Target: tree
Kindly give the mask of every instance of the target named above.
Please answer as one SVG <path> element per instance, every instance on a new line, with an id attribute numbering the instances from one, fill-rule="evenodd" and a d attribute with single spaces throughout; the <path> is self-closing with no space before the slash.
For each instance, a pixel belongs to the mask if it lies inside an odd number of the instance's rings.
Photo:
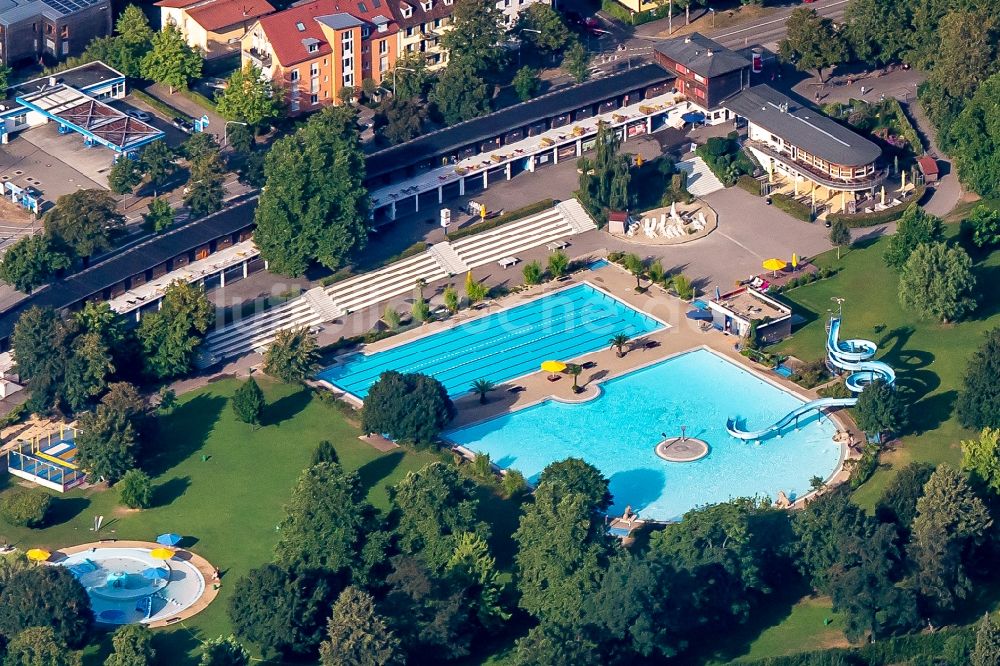
<path id="1" fill-rule="evenodd" d="M 948 133 L 954 145 L 952 153 L 960 179 L 967 187 L 986 197 L 1000 197 L 1000 127 L 996 122 L 996 106 L 1000 98 L 1000 71 L 981 83 L 971 98 L 960 103 Z"/>
<path id="2" fill-rule="evenodd" d="M 190 370 L 197 349 L 214 319 L 214 308 L 206 297 L 203 288 L 180 281 L 175 281 L 165 289 L 160 311 L 145 315 L 140 321 L 137 334 L 145 357 L 146 372 L 154 377 L 163 379 L 184 374 Z"/>
<path id="3" fill-rule="evenodd" d="M 541 80 L 536 70 L 528 66 L 524 66 L 517 71 L 512 81 L 513 88 L 521 101 L 526 101 L 535 97 L 539 92 L 541 85 Z M 547 5 L 538 5 L 543 6 L 547 7 Z"/>
<path id="4" fill-rule="evenodd" d="M 54 566 L 42 566 L 21 572 L 12 577 L 0 593 L 0 636 L 14 636 L 31 627 L 46 627 L 52 630 L 56 642 L 75 649 L 83 646 L 87 641 L 94 618 L 86 591 L 67 568 Z"/>
<path id="5" fill-rule="evenodd" d="M 220 153 L 221 149 L 214 135 L 206 132 L 199 132 L 191 135 L 184 141 L 180 148 L 180 154 L 190 163 L 194 163 L 209 155 L 216 155 Z"/>
<path id="6" fill-rule="evenodd" d="M 475 281 L 470 270 L 467 274 L 464 286 L 469 305 L 474 304 L 486 298 L 489 292 L 489 288 L 483 282 Z"/>
<path id="7" fill-rule="evenodd" d="M 595 156 L 593 161 L 582 157 L 577 164 L 580 174 L 578 195 L 582 203 L 589 208 L 598 212 L 605 210 L 623 210 L 629 207 L 630 157 L 620 153 L 620 140 L 608 123 L 600 122 L 595 142 Z"/>
<path id="8" fill-rule="evenodd" d="M 957 414 L 962 425 L 968 428 L 982 429 L 987 427 L 1000 428 L 1000 383 L 995 380 L 1000 374 L 1000 326 L 987 332 L 983 343 L 970 359 L 956 407 Z"/>
<path id="9" fill-rule="evenodd" d="M 33 289 L 50 281 L 58 272 L 72 266 L 72 258 L 55 247 L 48 236 L 44 234 L 23 237 L 6 249 L 0 262 L 0 278 L 20 291 L 30 294 Z"/>
<path id="10" fill-rule="evenodd" d="M 917 501 L 923 496 L 924 488 L 934 470 L 932 466 L 922 463 L 910 463 L 901 469 L 893 478 L 884 492 L 876 507 L 875 515 L 879 521 L 894 523 L 901 534 L 908 536 L 910 527 L 916 515 Z"/>
<path id="11" fill-rule="evenodd" d="M 870 435 L 876 435 L 880 437 L 884 434 L 899 433 L 906 427 L 908 421 L 907 404 L 895 389 L 882 380 L 878 379 L 867 385 L 859 397 L 855 407 L 854 415 L 857 426 Z"/>
<path id="12" fill-rule="evenodd" d="M 251 63 L 247 63 L 244 67 L 233 72 L 228 80 L 228 85 L 216 97 L 217 111 L 227 120 L 248 123 L 251 127 L 259 128 L 281 114 L 281 99 L 270 79 L 264 77 L 260 69 Z"/>
<path id="13" fill-rule="evenodd" d="M 800 8 L 793 11 L 786 22 L 786 36 L 778 44 L 779 57 L 786 62 L 792 63 L 801 71 L 815 70 L 819 79 L 823 82 L 823 72 L 826 68 L 835 66 L 845 61 L 848 55 L 845 41 L 829 18 L 821 17 L 815 10 Z"/>
<path id="14" fill-rule="evenodd" d="M 896 233 L 890 237 L 884 253 L 884 260 L 887 265 L 898 270 L 902 269 L 911 255 L 918 245 L 938 242 L 943 239 L 943 226 L 940 219 L 926 212 L 916 204 L 911 204 L 904 212 L 897 224 Z"/>
<path id="15" fill-rule="evenodd" d="M 292 135 L 276 141 L 267 156 L 265 168 L 266 186 L 260 197 L 255 219 L 258 224 L 253 237 L 263 257 L 270 262 L 271 270 L 290 275 L 301 275 L 314 260 L 332 270 L 340 269 L 350 257 L 364 248 L 367 242 L 369 197 L 364 185 L 364 162 L 352 111 L 342 107 L 329 107 L 312 117 Z"/>
<path id="16" fill-rule="evenodd" d="M 450 63 L 439 77 L 428 98 L 434 104 L 446 123 L 450 125 L 488 114 L 491 109 L 491 88 L 479 75 L 478 71 L 465 59 Z M 456 27 L 447 34 L 461 32 Z M 477 0 L 464 0 L 471 3 Z"/>
<path id="17" fill-rule="evenodd" d="M 486 537 L 483 533 L 465 532 L 459 535 L 453 553 L 446 566 L 447 575 L 460 586 L 468 591 L 469 606 L 474 612 L 480 624 L 485 627 L 510 619 L 511 615 L 504 606 L 502 599 L 505 585 L 502 581 L 502 573 L 497 569 L 495 559 L 490 553 Z"/>
<path id="18" fill-rule="evenodd" d="M 238 420 L 249 425 L 253 429 L 260 425 L 265 405 L 265 399 L 262 391 L 254 379 L 251 377 L 235 390 L 231 403 L 233 410 Z"/>
<path id="19" fill-rule="evenodd" d="M 626 351 L 625 349 L 631 339 L 627 333 L 617 333 L 609 341 L 611 348 L 616 349 L 616 354 L 618 358 L 624 358 Z"/>
<path id="20" fill-rule="evenodd" d="M 373 598 L 366 592 L 354 587 L 347 587 L 342 591 L 332 609 L 332 615 L 327 625 L 327 639 L 320 646 L 320 665 L 325 666 L 389 666 L 403 663 L 399 642 L 384 620 L 376 612 Z"/>
<path id="21" fill-rule="evenodd" d="M 115 485 L 119 493 L 119 499 L 124 506 L 134 509 L 142 509 L 147 508 L 152 505 L 153 492 L 152 481 L 148 474 L 138 469 L 131 469 L 125 473 Z"/>
<path id="22" fill-rule="evenodd" d="M 147 227 L 156 233 L 164 231 L 174 224 L 175 213 L 169 202 L 165 199 L 157 197 L 151 200 L 148 205 L 148 211 L 143 216 Z"/>
<path id="23" fill-rule="evenodd" d="M 56 243 L 65 246 L 77 257 L 86 258 L 98 252 L 110 249 L 124 225 L 124 219 L 116 210 L 116 204 L 111 194 L 102 190 L 86 189 L 60 196 L 53 208 L 48 211 L 43 219 L 46 232 Z"/>
<path id="24" fill-rule="evenodd" d="M 1000 493 L 1000 429 L 990 428 L 983 428 L 979 440 L 969 440 L 960 442 L 963 454 L 962 467 L 981 483 L 995 493 Z"/>
<path id="25" fill-rule="evenodd" d="M 115 631 L 112 637 L 113 653 L 104 661 L 104 666 L 147 666 L 154 662 L 156 653 L 152 646 L 152 633 L 146 626 L 139 624 L 129 624 L 122 626 Z"/>
<path id="26" fill-rule="evenodd" d="M 102 404 L 96 411 L 83 414 L 79 420 L 80 428 L 76 442 L 78 448 L 77 462 L 81 469 L 85 469 L 92 483 L 102 479 L 113 485 L 135 468 L 139 443 L 135 426 L 119 413 Z"/>
<path id="27" fill-rule="evenodd" d="M 503 14 L 491 0 L 457 0 L 452 14 L 454 27 L 443 34 L 440 40 L 442 47 L 448 51 L 450 60 L 442 79 L 449 78 L 449 71 L 457 67 L 461 71 L 468 71 L 478 77 L 487 77 L 493 73 L 498 72 L 503 58 L 502 44 L 505 36 Z"/>
<path id="28" fill-rule="evenodd" d="M 38 489 L 16 489 L 7 492 L 0 499 L 0 516 L 9 524 L 22 527 L 37 528 L 44 526 L 52 503 L 52 496 Z"/>
<path id="29" fill-rule="evenodd" d="M 307 327 L 303 327 L 295 329 L 284 329 L 278 332 L 274 340 L 265 352 L 264 363 L 264 371 L 268 374 L 278 378 L 287 383 L 295 383 L 304 381 L 318 368 L 319 356 L 316 340 Z"/>
<path id="30" fill-rule="evenodd" d="M 420 445 L 431 445 L 454 415 L 454 407 L 443 385 L 432 377 L 418 373 L 404 374 L 394 371 L 387 371 L 382 373 L 377 381 L 370 388 L 362 410 L 362 429 L 369 433 L 383 433 L 391 438 L 411 442 Z"/>
<path id="31" fill-rule="evenodd" d="M 926 317 L 931 317 L 945 323 L 963 318 L 977 307 L 974 293 L 976 282 L 972 269 L 972 260 L 961 247 L 950 247 L 942 242 L 917 247 L 903 268 L 899 284 L 899 300 L 904 307 Z"/>
<path id="32" fill-rule="evenodd" d="M 517 640 L 512 660 L 513 666 L 601 666 L 606 663 L 600 654 L 598 646 L 589 636 L 582 634 L 577 628 L 554 623 L 543 622 L 531 628 L 527 635 Z"/>
<path id="33" fill-rule="evenodd" d="M 314 658 L 319 645 L 324 637 L 324 629 L 331 606 L 344 585 L 342 581 L 323 572 L 284 568 L 271 563 L 251 570 L 237 582 L 230 600 L 228 612 L 237 636 L 258 646 L 265 655 L 274 654 L 301 659 Z"/>
<path id="34" fill-rule="evenodd" d="M 176 165 L 174 161 L 175 155 L 168 145 L 163 141 L 154 141 L 144 147 L 139 157 L 139 163 L 143 173 L 148 178 L 155 197 L 159 191 L 176 171 Z"/>
<path id="35" fill-rule="evenodd" d="M 1000 661 L 1000 628 L 993 622 L 988 611 L 983 617 L 977 629 L 975 646 L 971 658 L 971 666 L 996 666 Z"/>
<path id="36" fill-rule="evenodd" d="M 359 567 L 361 552 L 365 542 L 365 532 L 374 516 L 373 510 L 363 499 L 363 492 L 356 474 L 344 472 L 337 463 L 321 463 L 302 471 L 285 510 L 285 517 L 279 526 L 280 537 L 275 547 L 275 560 L 285 565 L 313 569 L 322 569 L 335 573 L 343 571 L 350 572 Z"/>
<path id="37" fill-rule="evenodd" d="M 235 636 L 231 635 L 227 637 L 221 637 L 208 641 L 203 645 L 201 659 L 198 666 L 250 666 L 250 655 L 243 646 L 237 641 Z"/>
<path id="38" fill-rule="evenodd" d="M 238 179 L 240 183 L 256 188 L 261 188 L 265 182 L 265 171 L 266 153 L 259 151 L 252 151 L 244 156 L 243 161 L 238 170 Z"/>
<path id="39" fill-rule="evenodd" d="M 564 460 L 551 463 L 542 471 L 538 481 L 538 486 L 545 485 L 558 495 L 563 496 L 573 493 L 582 495 L 595 511 L 602 512 L 610 507 L 612 500 L 608 479 L 594 466 L 579 458 L 568 458 Z"/>
<path id="40" fill-rule="evenodd" d="M 934 56 L 934 65 L 930 70 L 928 79 L 935 88 L 951 98 L 959 100 L 972 96 L 985 78 L 998 71 L 996 60 L 998 55 L 998 24 L 994 13 L 985 7 L 981 9 L 967 9 L 957 7 L 942 16 L 937 29 L 940 46 Z"/>
<path id="41" fill-rule="evenodd" d="M 126 195 L 132 193 L 136 186 L 140 184 L 142 180 L 142 174 L 140 164 L 129 155 L 125 154 L 117 158 L 114 162 L 111 169 L 108 174 L 108 182 L 110 190 L 115 194 L 120 195 Z"/>
<path id="42" fill-rule="evenodd" d="M 432 572 L 441 573 L 453 554 L 462 533 L 488 534 L 488 527 L 476 517 L 478 503 L 474 495 L 474 485 L 459 474 L 455 468 L 435 461 L 414 472 L 409 472 L 390 492 L 394 530 L 398 549 L 402 554 L 419 558 Z"/>
<path id="43" fill-rule="evenodd" d="M 845 247 L 850 247 L 852 240 L 850 229 L 843 220 L 839 219 L 832 224 L 829 235 L 830 242 L 837 247 L 837 255 L 838 261 L 841 257 L 841 249 Z"/>
<path id="44" fill-rule="evenodd" d="M 220 156 L 216 153 L 196 159 L 191 165 L 189 183 L 185 189 L 184 203 L 189 209 L 193 217 L 201 217 L 216 212 L 222 208 L 225 194 L 224 187 L 224 169 Z"/>
<path id="45" fill-rule="evenodd" d="M 445 289 L 443 296 L 445 307 L 453 314 L 459 310 L 459 295 L 456 289 L 450 286 Z"/>
<path id="46" fill-rule="evenodd" d="M 629 253 L 623 259 L 623 264 L 628 271 L 633 274 L 637 281 L 636 286 L 637 291 L 641 289 L 641 279 L 645 274 L 646 268 L 644 260 L 637 255 Z"/>
<path id="47" fill-rule="evenodd" d="M 376 110 L 373 120 L 375 133 L 391 145 L 407 142 L 421 135 L 424 131 L 428 115 L 426 106 L 418 97 L 411 97 L 389 96 L 382 100 Z"/>
<path id="48" fill-rule="evenodd" d="M 310 465 L 313 466 L 323 463 L 335 463 L 339 464 L 339 456 L 333 444 L 328 440 L 322 440 L 312 454 Z"/>
<path id="49" fill-rule="evenodd" d="M 200 55 L 186 43 L 184 36 L 177 27 L 169 24 L 151 37 L 151 48 L 142 61 L 143 77 L 167 86 L 172 94 L 175 88 L 186 89 L 190 81 L 201 77 L 203 61 Z"/>
<path id="50" fill-rule="evenodd" d="M 525 264 L 522 270 L 523 275 L 526 285 L 536 285 L 542 282 L 544 271 L 540 263 L 536 260 Z"/>
<path id="51" fill-rule="evenodd" d="M 480 404 L 486 404 L 488 393 L 489 393 L 496 389 L 496 385 L 491 381 L 483 377 L 472 382 L 470 386 L 470 391 L 478 395 Z"/>
<path id="52" fill-rule="evenodd" d="M 393 70 L 387 72 L 383 77 L 383 85 L 391 84 L 393 88 L 393 95 L 398 98 L 405 99 L 423 99 L 426 94 L 432 80 L 432 74 L 428 71 L 426 60 L 421 53 L 407 52 L 400 55 Z"/>
<path id="53" fill-rule="evenodd" d="M 411 308 L 411 313 L 414 321 L 421 322 L 428 322 L 431 318 L 430 308 L 426 300 L 422 297 L 418 297 L 414 302 Z"/>
<path id="54" fill-rule="evenodd" d="M 573 39 L 572 33 L 566 25 L 561 13 L 544 3 L 533 3 L 518 13 L 518 22 L 515 29 L 523 43 L 527 43 L 533 50 L 542 55 L 548 56 L 560 54 L 569 46 Z"/>
<path id="55" fill-rule="evenodd" d="M 246 122 L 228 125 L 225 137 L 227 145 L 237 154 L 245 157 L 250 155 L 256 147 L 255 132 Z"/>
<path id="56" fill-rule="evenodd" d="M 913 583 L 930 608 L 938 613 L 952 610 L 960 600 L 967 598 L 975 590 L 967 572 L 967 564 L 977 549 L 987 538 L 987 531 L 992 523 L 987 508 L 975 493 L 962 473 L 943 463 L 933 473 L 926 484 L 923 497 L 917 501 L 917 515 L 913 522 L 909 552 L 914 568 Z"/>
<path id="57" fill-rule="evenodd" d="M 579 41 L 575 41 L 566 52 L 561 66 L 564 71 L 574 78 L 577 83 L 581 83 L 587 80 L 589 76 L 590 55 L 585 46 Z"/>
<path id="58" fill-rule="evenodd" d="M 569 258 L 563 250 L 558 250 L 548 255 L 547 265 L 547 269 L 550 275 L 555 279 L 561 278 L 568 272 L 569 266 Z"/>
<path id="59" fill-rule="evenodd" d="M 886 3 L 879 0 L 852 0 L 847 6 L 845 14 L 845 38 L 858 59 L 864 62 L 883 65 L 900 60 L 909 46 L 908 42 L 909 32 L 900 28 L 910 25 L 911 20 L 909 3 Z"/>
<path id="60" fill-rule="evenodd" d="M 1000 211 L 979 203 L 972 211 L 965 222 L 972 230 L 973 236 L 973 241 L 978 248 L 985 248 L 1000 245 Z"/>
<path id="61" fill-rule="evenodd" d="M 871 534 L 873 526 L 863 511 L 852 501 L 848 492 L 839 488 L 815 497 L 804 510 L 795 514 L 792 526 L 794 536 L 795 564 L 811 587 L 826 594 L 830 593 L 830 579 L 834 566 L 840 559 L 840 546 L 842 539 L 855 535 L 862 539 Z"/>
<path id="62" fill-rule="evenodd" d="M 7 653 L 4 662 L 5 666 L 80 666 L 82 657 L 79 653 L 68 650 L 64 642 L 59 639 L 51 628 L 42 626 L 33 626 L 25 629 L 12 638 L 7 648 Z"/>

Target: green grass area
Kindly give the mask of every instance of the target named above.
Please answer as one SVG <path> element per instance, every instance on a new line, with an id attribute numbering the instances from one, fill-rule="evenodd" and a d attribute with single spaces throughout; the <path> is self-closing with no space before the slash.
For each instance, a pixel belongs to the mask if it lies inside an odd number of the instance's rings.
<path id="1" fill-rule="evenodd" d="M 820 358 L 824 355 L 826 318 L 838 307 L 832 298 L 845 297 L 843 336 L 872 339 L 880 346 L 878 358 L 892 365 L 898 373 L 900 387 L 908 391 L 912 399 L 912 432 L 902 438 L 902 447 L 884 457 L 883 466 L 870 481 L 858 490 L 855 496 L 858 503 L 871 509 L 897 468 L 911 461 L 959 463 L 960 441 L 975 434 L 961 427 L 953 415 L 954 407 L 970 355 L 979 346 L 986 331 L 1000 324 L 1000 297 L 992 287 L 1000 277 L 1000 251 L 986 256 L 974 256 L 982 301 L 979 309 L 969 320 L 953 324 L 944 324 L 920 318 L 900 308 L 897 293 L 898 275 L 883 263 L 882 256 L 887 240 L 881 239 L 865 247 L 848 251 L 838 263 L 833 252 L 822 258 L 842 269 L 836 277 L 793 290 L 783 295 L 808 322 L 774 350 L 808 360 Z M 953 237 L 958 234 L 958 225 L 949 225 L 946 232 Z"/>
<path id="2" fill-rule="evenodd" d="M 0 521 L 0 542 L 8 539 L 23 549 L 40 546 L 52 549 L 96 540 L 91 529 L 95 515 L 106 517 L 100 537 L 149 540 L 166 531 L 190 536 L 191 548 L 223 571 L 223 584 L 218 598 L 203 612 L 185 622 L 157 632 L 157 647 L 170 658 L 163 663 L 182 663 L 185 654 L 197 651 L 201 641 L 232 632 L 226 610 L 233 583 L 250 569 L 270 560 L 277 535 L 275 530 L 297 476 L 307 466 L 314 447 L 324 438 L 333 442 L 345 468 L 358 471 L 372 504 L 383 510 L 388 506 L 387 486 L 396 483 L 404 474 L 438 458 L 434 454 L 397 450 L 384 455 L 358 439 L 359 430 L 306 389 L 265 380 L 261 382 L 268 402 L 263 427 L 255 430 L 235 419 L 228 401 L 238 383 L 228 379 L 182 396 L 175 410 L 159 420 L 159 436 L 148 446 L 151 455 L 144 466 L 155 479 L 155 507 L 138 512 L 120 509 L 115 491 L 73 491 L 56 499 L 53 525 L 40 530 L 11 527 Z"/>
<path id="3" fill-rule="evenodd" d="M 745 659 L 754 659 L 792 654 L 799 652 L 847 645 L 843 632 L 843 625 L 840 617 L 832 611 L 832 601 L 827 597 L 807 597 L 802 599 L 792 607 L 788 615 L 782 622 L 763 631 L 753 643 Z"/>

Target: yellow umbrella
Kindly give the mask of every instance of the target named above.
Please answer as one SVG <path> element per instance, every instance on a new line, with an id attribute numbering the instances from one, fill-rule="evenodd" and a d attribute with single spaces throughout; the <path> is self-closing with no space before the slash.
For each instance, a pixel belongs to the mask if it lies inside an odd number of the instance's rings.
<path id="1" fill-rule="evenodd" d="M 150 551 L 150 556 L 156 559 L 164 560 L 168 560 L 174 557 L 176 551 L 166 548 L 157 548 Z"/>
<path id="2" fill-rule="evenodd" d="M 771 258 L 764 261 L 762 265 L 766 270 L 770 270 L 776 273 L 777 270 L 782 270 L 786 267 L 787 263 L 785 260 L 775 258 Z"/>
<path id="3" fill-rule="evenodd" d="M 796 269 L 798 265 L 798 259 L 797 254 L 793 253 L 791 263 L 793 269 Z"/>
<path id="4" fill-rule="evenodd" d="M 36 549 L 31 549 L 26 552 L 27 559 L 37 562 L 43 562 L 47 560 L 51 557 L 51 552 L 41 549 L 35 548 Z"/>
<path id="5" fill-rule="evenodd" d="M 567 367 L 565 363 L 555 360 L 546 360 L 541 365 L 541 369 L 547 372 L 556 373 L 563 372 Z"/>

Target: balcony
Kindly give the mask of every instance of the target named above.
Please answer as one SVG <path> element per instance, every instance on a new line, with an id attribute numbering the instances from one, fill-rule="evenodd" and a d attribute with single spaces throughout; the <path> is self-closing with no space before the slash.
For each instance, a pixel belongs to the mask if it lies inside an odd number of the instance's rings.
<path id="1" fill-rule="evenodd" d="M 270 53 L 255 49 L 250 49 L 242 52 L 245 59 L 255 66 L 263 71 L 270 71 L 272 60 Z"/>
<path id="2" fill-rule="evenodd" d="M 743 145 L 778 161 L 812 181 L 822 186 L 842 191 L 856 191 L 871 190 L 878 187 L 886 180 L 887 170 L 879 170 L 869 176 L 861 178 L 840 179 L 836 178 L 812 165 L 793 158 L 790 154 L 776 149 L 768 144 L 758 141 L 746 140 Z"/>

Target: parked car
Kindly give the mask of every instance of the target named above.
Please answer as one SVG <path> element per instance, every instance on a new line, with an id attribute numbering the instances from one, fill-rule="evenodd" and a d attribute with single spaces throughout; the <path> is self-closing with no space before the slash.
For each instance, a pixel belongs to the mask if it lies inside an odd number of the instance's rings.
<path id="1" fill-rule="evenodd" d="M 187 133 L 192 133 L 194 128 L 193 125 L 190 121 L 180 117 L 174 117 L 172 121 L 173 126 Z"/>
<path id="2" fill-rule="evenodd" d="M 126 111 L 127 115 L 135 119 L 143 122 L 147 122 L 151 119 L 151 115 L 147 112 L 135 109 L 131 109 Z"/>

